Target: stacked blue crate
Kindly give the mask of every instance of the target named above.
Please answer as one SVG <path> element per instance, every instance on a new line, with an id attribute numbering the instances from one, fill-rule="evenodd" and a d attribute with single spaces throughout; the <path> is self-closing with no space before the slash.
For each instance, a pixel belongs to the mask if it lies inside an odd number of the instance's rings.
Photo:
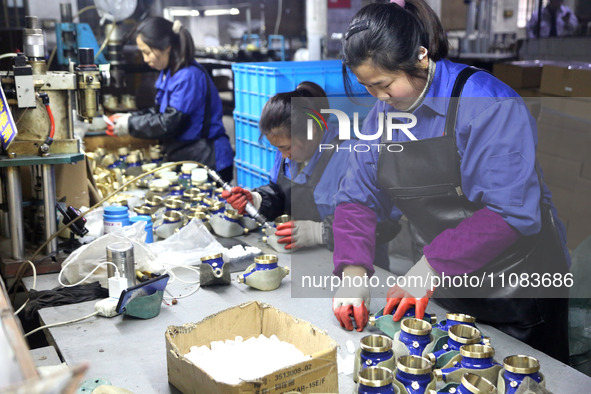
<path id="1" fill-rule="evenodd" d="M 266 138 L 260 138 L 258 124 L 262 110 L 266 102 L 275 94 L 294 90 L 301 81 L 310 81 L 316 83 L 324 89 L 328 97 L 345 97 L 345 91 L 342 76 L 342 62 L 338 60 L 328 60 L 324 61 L 290 62 L 236 63 L 232 65 L 234 76 L 235 108 L 234 113 L 236 144 L 236 154 L 235 163 L 237 170 L 238 184 L 245 187 L 256 187 L 269 182 L 269 173 L 275 159 L 276 149 L 270 145 Z M 361 96 L 368 96 L 364 86 L 354 83 L 353 88 L 354 93 Z M 351 82 L 356 81 L 355 75 L 350 73 Z"/>

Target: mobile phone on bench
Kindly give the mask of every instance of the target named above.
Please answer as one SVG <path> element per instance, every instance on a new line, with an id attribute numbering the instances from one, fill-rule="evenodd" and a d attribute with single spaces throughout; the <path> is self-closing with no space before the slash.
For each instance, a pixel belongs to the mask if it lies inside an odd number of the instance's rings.
<path id="1" fill-rule="evenodd" d="M 169 279 L 169 274 L 164 274 L 126 289 L 122 291 L 119 301 L 116 308 L 117 313 L 125 313 L 125 307 L 129 301 L 137 297 L 152 295 L 158 291 L 164 291 Z"/>

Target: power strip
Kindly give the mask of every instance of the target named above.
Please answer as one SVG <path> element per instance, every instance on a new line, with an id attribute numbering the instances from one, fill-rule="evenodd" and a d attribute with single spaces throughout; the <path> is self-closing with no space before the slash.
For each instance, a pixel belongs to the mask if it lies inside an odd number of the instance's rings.
<path id="1" fill-rule="evenodd" d="M 95 303 L 95 310 L 100 316 L 109 317 L 113 317 L 118 315 L 116 308 L 119 302 L 119 298 L 110 297 L 99 301 Z"/>
<path id="2" fill-rule="evenodd" d="M 116 308 L 118 304 L 120 297 L 122 293 L 127 287 L 127 281 L 125 277 L 120 277 L 117 271 L 113 277 L 108 278 L 109 298 L 104 299 L 99 301 L 95 303 L 95 310 L 100 316 L 109 317 L 113 317 L 118 315 Z"/>

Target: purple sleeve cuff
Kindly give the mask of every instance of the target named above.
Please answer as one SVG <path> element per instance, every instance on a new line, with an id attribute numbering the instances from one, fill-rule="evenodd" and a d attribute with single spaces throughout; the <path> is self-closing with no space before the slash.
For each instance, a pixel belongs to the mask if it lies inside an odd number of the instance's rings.
<path id="1" fill-rule="evenodd" d="M 438 272 L 448 275 L 457 275 L 473 272 L 483 267 L 499 255 L 522 236 L 517 231 L 507 224 L 501 216 L 485 207 L 477 212 L 471 217 L 464 220 L 455 228 L 445 230 L 440 234 L 428 245 L 424 246 L 424 254 L 432 268 Z"/>
<path id="2" fill-rule="evenodd" d="M 370 277 L 375 271 L 373 265 L 375 253 L 375 233 L 377 220 L 376 215 L 371 209 L 362 205 L 351 203 L 344 203 L 337 206 L 335 212 L 333 226 L 334 242 L 335 246 L 334 251 L 334 274 L 340 276 L 345 265 L 352 265 L 363 266 L 367 271 Z"/>

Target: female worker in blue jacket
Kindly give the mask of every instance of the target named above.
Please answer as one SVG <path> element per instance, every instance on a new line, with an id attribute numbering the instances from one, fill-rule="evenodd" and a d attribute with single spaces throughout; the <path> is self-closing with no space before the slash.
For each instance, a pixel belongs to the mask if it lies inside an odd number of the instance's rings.
<path id="1" fill-rule="evenodd" d="M 353 140 L 339 141 L 337 131 L 327 125 L 320 111 L 329 108 L 329 102 L 323 89 L 313 82 L 301 82 L 294 91 L 276 94 L 264 106 L 259 124 L 261 136 L 265 136 L 272 145 L 278 148 L 278 153 L 270 175 L 271 183 L 251 191 L 236 186 L 231 192 L 225 191 L 222 196 L 236 209 L 243 213 L 247 201 L 252 202 L 267 219 L 273 219 L 288 212 L 294 220 L 279 226 L 276 234 L 281 237 L 278 242 L 284 243 L 286 249 L 290 249 L 318 245 L 325 245 L 332 250 L 332 221 L 335 208 L 334 196 L 345 173 Z M 311 125 L 313 131 L 312 135 L 308 135 L 308 120 L 312 120 Z M 387 256 L 383 252 L 381 261 L 387 261 Z"/>
<path id="2" fill-rule="evenodd" d="M 410 225 L 416 264 L 389 290 L 385 314 L 395 311 L 393 319 L 398 321 L 411 306 L 416 307 L 417 317 L 421 318 L 431 295 L 450 312 L 469 314 L 563 361 L 568 362 L 567 311 L 564 277 L 568 269 L 564 227 L 558 220 L 536 162 L 537 131 L 535 122 L 524 103 L 513 90 L 489 74 L 446 59 L 448 48 L 444 31 L 435 13 L 423 0 L 399 0 L 389 4 L 372 4 L 363 8 L 353 17 L 344 40 L 344 64 L 378 101 L 367 116 L 362 133 L 376 136 L 382 149 L 356 150 L 338 194 L 333 227 L 335 243 L 334 274 L 356 277 L 373 274 L 373 229 L 380 218 L 405 215 Z M 367 321 L 368 287 L 342 287 L 334 294 L 333 311 L 344 328 L 362 330 Z M 558 280 L 550 287 L 533 286 L 545 276 Z"/>
<path id="3" fill-rule="evenodd" d="M 192 160 L 204 164 L 217 171 L 227 183 L 233 176 L 233 152 L 222 122 L 222 104 L 217 90 L 206 70 L 194 60 L 194 45 L 190 33 L 178 20 L 173 23 L 161 17 L 149 17 L 138 25 L 136 42 L 144 60 L 150 67 L 160 71 L 156 86 L 156 105 L 151 108 L 127 114 L 116 114 L 111 117 L 116 124 L 110 128 L 116 136 L 129 134 L 134 137 L 161 140 L 166 161 Z"/>

